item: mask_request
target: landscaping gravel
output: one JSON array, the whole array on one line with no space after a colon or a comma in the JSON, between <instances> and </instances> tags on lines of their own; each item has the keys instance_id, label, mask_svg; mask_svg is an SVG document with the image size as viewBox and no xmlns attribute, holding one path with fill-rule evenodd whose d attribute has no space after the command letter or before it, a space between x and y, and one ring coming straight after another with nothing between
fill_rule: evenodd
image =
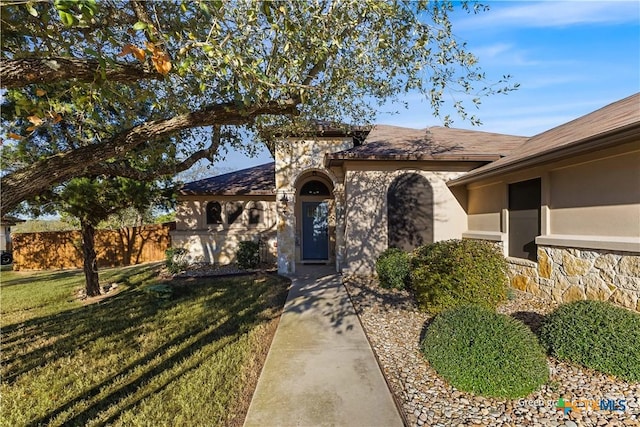
<instances>
[{"instance_id":1,"label":"landscaping gravel","mask_svg":"<svg viewBox=\"0 0 640 427\"><path fill-rule=\"evenodd\" d=\"M550 381L525 399L508 400L482 397L459 391L438 376L421 354L419 345L431 316L418 310L411 295L407 291L389 290L379 287L375 279L345 277L345 284L392 391L410 426L588 426L640 426L640 383L629 383L601 373L548 358ZM512 297L497 310L502 313L509 314L521 320L536 331L544 315L555 308L553 304L528 294L514 290ZM624 400L625 410L600 409L601 399ZM557 408L561 397L566 404L577 406L572 412Z\"/></svg>"}]
</instances>

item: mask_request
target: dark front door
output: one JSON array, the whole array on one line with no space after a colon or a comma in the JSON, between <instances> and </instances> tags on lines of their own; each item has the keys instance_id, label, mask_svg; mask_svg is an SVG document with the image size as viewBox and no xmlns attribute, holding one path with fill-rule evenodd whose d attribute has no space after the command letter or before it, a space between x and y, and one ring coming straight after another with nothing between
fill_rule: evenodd
<instances>
[{"instance_id":1,"label":"dark front door","mask_svg":"<svg viewBox=\"0 0 640 427\"><path fill-rule=\"evenodd\" d=\"M302 260L328 260L328 206L327 202L302 202Z\"/></svg>"}]
</instances>

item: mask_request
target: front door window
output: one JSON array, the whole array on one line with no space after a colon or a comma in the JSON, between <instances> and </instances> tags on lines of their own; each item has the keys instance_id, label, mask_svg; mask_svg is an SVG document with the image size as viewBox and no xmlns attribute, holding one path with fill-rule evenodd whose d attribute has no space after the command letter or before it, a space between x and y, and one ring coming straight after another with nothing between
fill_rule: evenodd
<instances>
[{"instance_id":1,"label":"front door window","mask_svg":"<svg viewBox=\"0 0 640 427\"><path fill-rule=\"evenodd\" d=\"M302 256L303 260L328 260L328 210L328 202L303 202L302 205Z\"/></svg>"}]
</instances>

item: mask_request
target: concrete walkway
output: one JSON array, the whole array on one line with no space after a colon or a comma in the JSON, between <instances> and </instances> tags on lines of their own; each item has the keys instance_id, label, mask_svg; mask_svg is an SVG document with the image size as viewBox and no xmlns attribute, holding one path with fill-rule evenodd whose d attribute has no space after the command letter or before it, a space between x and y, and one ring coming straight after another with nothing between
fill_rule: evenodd
<instances>
[{"instance_id":1,"label":"concrete walkway","mask_svg":"<svg viewBox=\"0 0 640 427\"><path fill-rule=\"evenodd\" d=\"M261 426L403 426L402 421L373 353L339 276L327 266L300 266L293 280L285 308L252 399L244 427Z\"/></svg>"}]
</instances>

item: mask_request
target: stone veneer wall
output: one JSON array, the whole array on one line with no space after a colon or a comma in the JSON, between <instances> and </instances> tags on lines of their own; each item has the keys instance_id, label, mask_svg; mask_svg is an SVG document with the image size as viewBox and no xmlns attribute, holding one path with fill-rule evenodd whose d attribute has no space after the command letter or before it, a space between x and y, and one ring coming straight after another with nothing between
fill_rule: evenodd
<instances>
[{"instance_id":1,"label":"stone veneer wall","mask_svg":"<svg viewBox=\"0 0 640 427\"><path fill-rule=\"evenodd\" d=\"M512 258L507 258L510 267L509 276L512 287L541 297L545 297L561 303L587 299L608 301L633 310L640 311L640 254L636 253L599 250L592 250L543 246L538 246L538 262Z\"/></svg>"}]
</instances>

